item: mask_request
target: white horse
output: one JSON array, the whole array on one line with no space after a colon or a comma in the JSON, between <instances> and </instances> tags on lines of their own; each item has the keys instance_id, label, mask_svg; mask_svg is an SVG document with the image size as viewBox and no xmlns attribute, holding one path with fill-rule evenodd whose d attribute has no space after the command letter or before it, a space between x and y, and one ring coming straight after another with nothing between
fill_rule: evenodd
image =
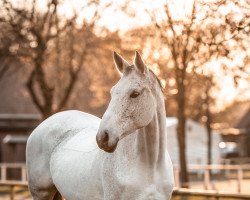
<instances>
[{"instance_id":1,"label":"white horse","mask_svg":"<svg viewBox=\"0 0 250 200\"><path fill-rule=\"evenodd\" d=\"M117 69L122 75L121 79L111 90L111 101L102 119L79 111L67 111L58 113L45 120L36 128L28 139L26 152L29 188L34 200L49 200L61 199L61 195L68 200L163 200L170 199L174 185L172 164L166 149L166 127L164 99L160 84L157 78L145 65L140 55L136 52L133 66L131 65L115 52L114 59Z\"/></svg>"}]
</instances>

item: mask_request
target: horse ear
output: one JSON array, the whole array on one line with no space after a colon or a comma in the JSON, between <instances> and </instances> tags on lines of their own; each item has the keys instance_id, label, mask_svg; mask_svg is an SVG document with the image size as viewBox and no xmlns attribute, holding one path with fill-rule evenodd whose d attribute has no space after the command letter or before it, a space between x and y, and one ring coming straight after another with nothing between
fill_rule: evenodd
<instances>
[{"instance_id":1,"label":"horse ear","mask_svg":"<svg viewBox=\"0 0 250 200\"><path fill-rule=\"evenodd\" d=\"M137 69L142 73L145 74L146 70L146 66L144 62L141 57L141 56L138 52L137 50L135 53L134 64Z\"/></svg>"},{"instance_id":2,"label":"horse ear","mask_svg":"<svg viewBox=\"0 0 250 200\"><path fill-rule=\"evenodd\" d=\"M125 68L129 66L129 63L124 59L117 53L114 51L113 54L113 58L117 69L120 74L123 74Z\"/></svg>"}]
</instances>

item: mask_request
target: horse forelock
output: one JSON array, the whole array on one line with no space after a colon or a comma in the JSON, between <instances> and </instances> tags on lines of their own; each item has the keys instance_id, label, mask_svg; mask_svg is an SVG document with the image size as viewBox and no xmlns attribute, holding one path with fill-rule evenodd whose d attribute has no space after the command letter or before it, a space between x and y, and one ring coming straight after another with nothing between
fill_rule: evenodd
<instances>
[{"instance_id":1,"label":"horse forelock","mask_svg":"<svg viewBox=\"0 0 250 200\"><path fill-rule=\"evenodd\" d=\"M155 78L157 82L163 94L164 94L164 88L160 80L154 72L150 69L149 68L149 72L153 75L154 80ZM123 75L126 76L130 74L135 68L135 66L133 65L129 65L131 66L127 66L124 71Z\"/></svg>"},{"instance_id":2,"label":"horse forelock","mask_svg":"<svg viewBox=\"0 0 250 200\"><path fill-rule=\"evenodd\" d=\"M127 66L124 70L123 75L126 76L130 74L135 67L133 66L135 65L129 65L131 66Z\"/></svg>"}]
</instances>

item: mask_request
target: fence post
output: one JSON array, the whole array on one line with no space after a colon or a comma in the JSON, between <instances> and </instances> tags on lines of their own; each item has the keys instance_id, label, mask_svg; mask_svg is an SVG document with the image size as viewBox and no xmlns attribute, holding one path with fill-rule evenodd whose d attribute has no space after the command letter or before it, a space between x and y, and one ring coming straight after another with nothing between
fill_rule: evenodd
<instances>
[{"instance_id":1,"label":"fence post","mask_svg":"<svg viewBox=\"0 0 250 200\"><path fill-rule=\"evenodd\" d=\"M204 182L205 186L204 184L206 190L210 189L209 188L210 182L210 176L209 169L205 169L204 176Z\"/></svg>"},{"instance_id":2,"label":"fence post","mask_svg":"<svg viewBox=\"0 0 250 200\"><path fill-rule=\"evenodd\" d=\"M14 186L10 186L10 200L14 200Z\"/></svg>"},{"instance_id":3,"label":"fence post","mask_svg":"<svg viewBox=\"0 0 250 200\"><path fill-rule=\"evenodd\" d=\"M175 182L175 186L178 188L180 188L180 179L179 172L179 168L175 168L174 171Z\"/></svg>"},{"instance_id":4,"label":"fence post","mask_svg":"<svg viewBox=\"0 0 250 200\"><path fill-rule=\"evenodd\" d=\"M5 164L2 164L0 165L1 169L1 181L5 181L7 177L6 169L7 169Z\"/></svg>"},{"instance_id":5,"label":"fence post","mask_svg":"<svg viewBox=\"0 0 250 200\"><path fill-rule=\"evenodd\" d=\"M237 171L238 173L237 172L238 178L238 193L241 193L242 191L242 186L243 172L241 168L239 167Z\"/></svg>"},{"instance_id":6,"label":"fence post","mask_svg":"<svg viewBox=\"0 0 250 200\"><path fill-rule=\"evenodd\" d=\"M225 177L228 178L230 173L230 169L229 168L230 164L230 160L228 158L228 161L227 159L224 167L225 171Z\"/></svg>"},{"instance_id":7,"label":"fence post","mask_svg":"<svg viewBox=\"0 0 250 200\"><path fill-rule=\"evenodd\" d=\"M26 181L26 169L24 165L22 165L21 170L21 181L24 181L22 182Z\"/></svg>"}]
</instances>

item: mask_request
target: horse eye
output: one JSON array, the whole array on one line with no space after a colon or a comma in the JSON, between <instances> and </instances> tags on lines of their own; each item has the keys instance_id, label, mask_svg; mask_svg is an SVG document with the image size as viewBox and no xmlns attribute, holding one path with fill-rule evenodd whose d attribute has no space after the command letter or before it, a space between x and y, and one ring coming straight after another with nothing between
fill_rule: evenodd
<instances>
[{"instance_id":1,"label":"horse eye","mask_svg":"<svg viewBox=\"0 0 250 200\"><path fill-rule=\"evenodd\" d=\"M135 91L133 91L130 95L131 98L135 98L139 96L141 94L139 92Z\"/></svg>"}]
</instances>

